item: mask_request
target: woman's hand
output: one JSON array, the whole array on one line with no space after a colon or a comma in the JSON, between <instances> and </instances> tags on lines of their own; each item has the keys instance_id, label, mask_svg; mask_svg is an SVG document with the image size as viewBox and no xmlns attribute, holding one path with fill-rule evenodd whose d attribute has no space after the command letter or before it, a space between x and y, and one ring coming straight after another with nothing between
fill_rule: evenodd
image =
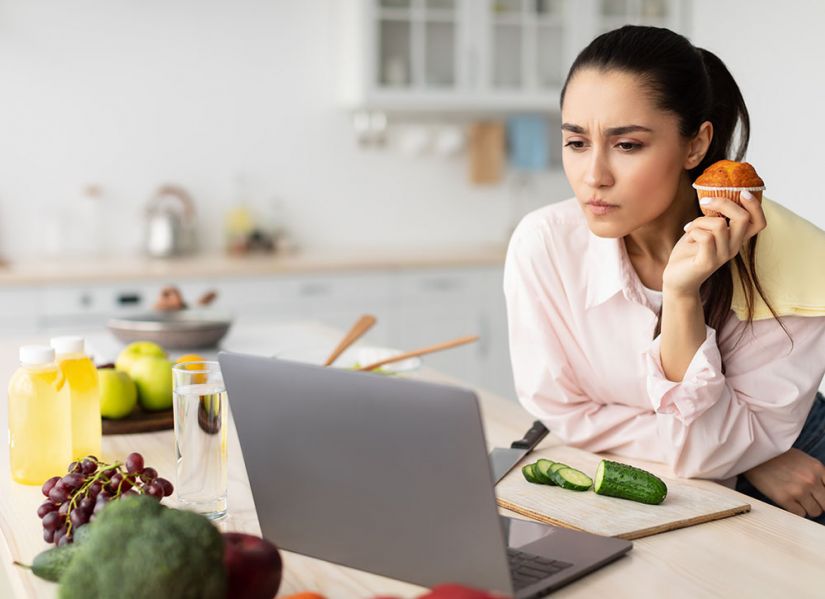
<instances>
[{"instance_id":1,"label":"woman's hand","mask_svg":"<svg viewBox=\"0 0 825 599\"><path fill-rule=\"evenodd\" d=\"M747 191L741 193L742 207L731 200L720 198L702 198L711 200L704 207L720 212L729 219L729 224L724 217L710 217L702 216L695 219L685 227L686 232L675 245L663 274L663 290L679 296L692 297L698 296L700 285L719 268L737 255L748 240L766 227L767 223L760 202Z\"/></svg>"},{"instance_id":2,"label":"woman's hand","mask_svg":"<svg viewBox=\"0 0 825 599\"><path fill-rule=\"evenodd\" d=\"M817 459L797 449L793 448L786 452L744 473L750 483L780 507L799 516L817 517L825 511L825 465Z\"/></svg>"}]
</instances>

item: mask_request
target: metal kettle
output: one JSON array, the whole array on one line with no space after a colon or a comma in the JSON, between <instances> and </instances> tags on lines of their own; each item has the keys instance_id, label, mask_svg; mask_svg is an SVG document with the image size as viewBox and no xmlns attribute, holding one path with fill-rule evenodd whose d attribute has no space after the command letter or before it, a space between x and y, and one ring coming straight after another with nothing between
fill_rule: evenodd
<instances>
[{"instance_id":1,"label":"metal kettle","mask_svg":"<svg viewBox=\"0 0 825 599\"><path fill-rule=\"evenodd\" d=\"M165 185L160 187L148 203L146 211L145 250L149 256L162 258L183 255L190 253L195 250L195 218L194 203L190 195L181 187L174 185Z\"/></svg>"}]
</instances>

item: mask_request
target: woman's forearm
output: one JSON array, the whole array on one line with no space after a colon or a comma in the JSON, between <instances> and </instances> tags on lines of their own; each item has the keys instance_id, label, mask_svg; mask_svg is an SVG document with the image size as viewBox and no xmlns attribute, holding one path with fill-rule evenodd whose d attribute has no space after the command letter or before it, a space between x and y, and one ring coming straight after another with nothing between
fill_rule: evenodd
<instances>
[{"instance_id":1,"label":"woman's forearm","mask_svg":"<svg viewBox=\"0 0 825 599\"><path fill-rule=\"evenodd\" d=\"M706 338L706 332L702 304L698 294L686 296L670 293L665 290L663 294L663 300L661 320L660 359L665 376L671 381L678 382L682 380L695 354Z\"/></svg>"}]
</instances>

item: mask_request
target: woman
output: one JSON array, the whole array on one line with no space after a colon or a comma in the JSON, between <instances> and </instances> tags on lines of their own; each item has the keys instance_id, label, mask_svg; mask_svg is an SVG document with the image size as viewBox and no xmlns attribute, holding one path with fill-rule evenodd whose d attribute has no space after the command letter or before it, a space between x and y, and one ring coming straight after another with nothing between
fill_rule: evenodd
<instances>
[{"instance_id":1,"label":"woman","mask_svg":"<svg viewBox=\"0 0 825 599\"><path fill-rule=\"evenodd\" d=\"M825 369L825 304L803 313L807 281L790 278L781 294L763 285L747 255L763 266L769 262L755 250L758 233L777 230L786 241L800 235L825 248L825 234L789 211L743 192L741 204L714 197L706 205L727 218L702 216L691 182L709 165L724 158L743 159L749 136L748 112L735 81L719 58L667 29L628 26L599 36L575 59L562 92L563 164L576 198L547 206L525 217L515 231L509 247L504 281L516 391L522 404L568 444L590 450L670 463L677 476L726 479L739 475L737 489L825 524L825 400L816 393Z\"/></svg>"}]
</instances>

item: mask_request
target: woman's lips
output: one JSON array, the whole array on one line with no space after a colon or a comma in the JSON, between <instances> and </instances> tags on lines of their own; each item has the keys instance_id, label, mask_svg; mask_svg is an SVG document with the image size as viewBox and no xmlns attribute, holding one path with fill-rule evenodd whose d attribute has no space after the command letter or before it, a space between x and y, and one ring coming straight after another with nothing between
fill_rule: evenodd
<instances>
[{"instance_id":1,"label":"woman's lips","mask_svg":"<svg viewBox=\"0 0 825 599\"><path fill-rule=\"evenodd\" d=\"M586 205L592 214L599 215L604 215L618 208L619 206L597 201L589 201Z\"/></svg>"}]
</instances>

